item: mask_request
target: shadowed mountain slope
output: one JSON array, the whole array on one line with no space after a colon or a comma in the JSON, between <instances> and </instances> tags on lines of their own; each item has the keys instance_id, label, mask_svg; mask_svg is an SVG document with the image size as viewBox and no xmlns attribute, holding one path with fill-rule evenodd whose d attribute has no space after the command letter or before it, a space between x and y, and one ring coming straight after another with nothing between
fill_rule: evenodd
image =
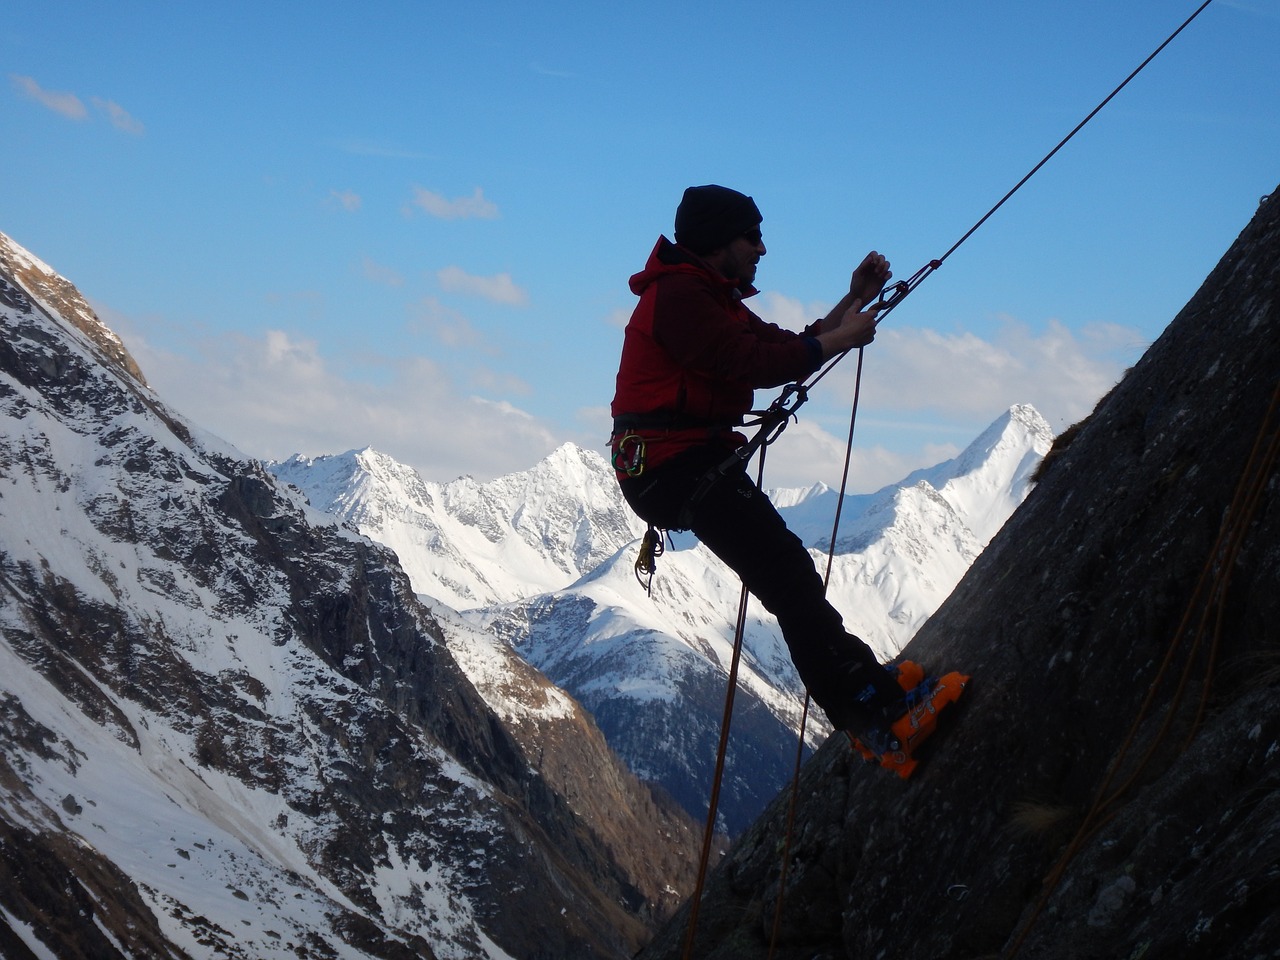
<instances>
[{"instance_id":1,"label":"shadowed mountain slope","mask_svg":"<svg viewBox=\"0 0 1280 960\"><path fill-rule=\"evenodd\" d=\"M975 677L955 726L939 739L927 764L907 783L856 762L840 737L830 739L804 770L777 936L777 958L1034 958L1038 960L1276 957L1280 927L1280 712L1276 709L1280 678L1280 528L1275 457L1280 436L1280 195L1272 195L1170 327L1085 421L1058 440L1032 493L905 652L935 669L962 669ZM780 799L737 844L708 885L698 928L697 958L765 958L779 898L786 797ZM683 913L640 955L647 960L679 956L687 924Z\"/></svg>"}]
</instances>

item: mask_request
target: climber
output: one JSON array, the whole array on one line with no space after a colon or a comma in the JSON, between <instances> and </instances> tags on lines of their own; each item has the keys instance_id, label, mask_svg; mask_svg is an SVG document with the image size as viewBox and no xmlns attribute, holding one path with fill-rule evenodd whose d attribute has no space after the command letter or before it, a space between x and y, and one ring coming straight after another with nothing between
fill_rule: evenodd
<instances>
[{"instance_id":1,"label":"climber","mask_svg":"<svg viewBox=\"0 0 1280 960\"><path fill-rule=\"evenodd\" d=\"M611 449L621 491L632 509L655 530L687 529L740 576L746 587L777 618L798 674L835 729L847 731L872 759L906 747L894 730L909 711L903 688L919 686L924 674L915 666L896 672L883 667L867 644L846 630L802 541L789 530L769 499L747 475L744 464L724 470L747 439L738 431L752 406L754 389L781 385L809 376L827 359L871 343L876 333L876 299L891 274L887 259L873 250L854 271L847 292L828 314L798 334L758 318L743 302L753 294L758 261L767 253L760 228L763 219L752 197L715 184L687 188L676 211L674 242L660 236L643 270L630 278L630 288L640 299L626 327L614 399Z\"/></svg>"}]
</instances>

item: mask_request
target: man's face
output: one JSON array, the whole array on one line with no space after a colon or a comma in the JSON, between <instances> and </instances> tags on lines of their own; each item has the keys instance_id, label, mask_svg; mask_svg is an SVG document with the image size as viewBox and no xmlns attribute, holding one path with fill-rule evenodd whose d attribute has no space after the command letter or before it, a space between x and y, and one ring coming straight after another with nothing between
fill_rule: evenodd
<instances>
[{"instance_id":1,"label":"man's face","mask_svg":"<svg viewBox=\"0 0 1280 960\"><path fill-rule=\"evenodd\" d=\"M744 287L753 284L756 276L758 260L767 253L759 228L755 228L733 239L723 250L723 256L717 265L723 275L732 280L737 280Z\"/></svg>"}]
</instances>

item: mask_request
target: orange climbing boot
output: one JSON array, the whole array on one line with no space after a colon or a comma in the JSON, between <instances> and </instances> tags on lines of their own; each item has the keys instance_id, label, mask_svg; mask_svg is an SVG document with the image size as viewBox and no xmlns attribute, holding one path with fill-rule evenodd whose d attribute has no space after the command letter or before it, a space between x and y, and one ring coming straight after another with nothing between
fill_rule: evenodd
<instances>
[{"instance_id":1,"label":"orange climbing boot","mask_svg":"<svg viewBox=\"0 0 1280 960\"><path fill-rule=\"evenodd\" d=\"M884 728L875 726L857 735L848 733L853 749L867 761L893 771L902 779L908 779L919 764L918 749L936 731L940 715L944 709L957 701L971 678L955 671L938 678L925 676L923 668L913 661L903 661L898 668L898 681L906 693L903 703L904 712Z\"/></svg>"},{"instance_id":2,"label":"orange climbing boot","mask_svg":"<svg viewBox=\"0 0 1280 960\"><path fill-rule=\"evenodd\" d=\"M861 737L855 736L852 732L846 731L853 749L867 762L879 765L883 756L888 752L897 748L890 730L872 727L864 731ZM896 672L896 679L904 692L910 694L925 679L925 672L922 666L914 661L904 660L899 663Z\"/></svg>"}]
</instances>

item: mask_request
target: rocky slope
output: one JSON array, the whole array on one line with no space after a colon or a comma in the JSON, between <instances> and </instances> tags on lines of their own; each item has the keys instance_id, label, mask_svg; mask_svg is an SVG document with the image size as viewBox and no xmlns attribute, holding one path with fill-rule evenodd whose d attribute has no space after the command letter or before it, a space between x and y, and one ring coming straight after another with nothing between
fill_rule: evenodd
<instances>
[{"instance_id":1,"label":"rocky slope","mask_svg":"<svg viewBox=\"0 0 1280 960\"><path fill-rule=\"evenodd\" d=\"M0 951L6 957L299 957L385 958L626 957L687 889L697 829L628 773L578 706L516 657L495 672L519 681L495 690L458 667L441 625L418 600L392 553L322 515L260 467L174 415L143 383L120 343L91 316L71 285L0 234Z\"/></svg>"},{"instance_id":2,"label":"rocky slope","mask_svg":"<svg viewBox=\"0 0 1280 960\"><path fill-rule=\"evenodd\" d=\"M1280 517L1276 458L1280 437L1280 197L1274 193L1165 333L1087 419L1056 446L1035 489L908 648L908 654L937 667L965 669L975 676L956 727L938 741L926 766L908 783L854 762L848 748L833 737L804 770L786 880L782 880L785 810L780 800L739 842L705 893L693 955L702 958L1033 958L1037 960L1275 958L1280 937L1280 675L1276 623L1280 621ZM688 925L683 915L641 954L647 960L682 956Z\"/></svg>"}]
</instances>

